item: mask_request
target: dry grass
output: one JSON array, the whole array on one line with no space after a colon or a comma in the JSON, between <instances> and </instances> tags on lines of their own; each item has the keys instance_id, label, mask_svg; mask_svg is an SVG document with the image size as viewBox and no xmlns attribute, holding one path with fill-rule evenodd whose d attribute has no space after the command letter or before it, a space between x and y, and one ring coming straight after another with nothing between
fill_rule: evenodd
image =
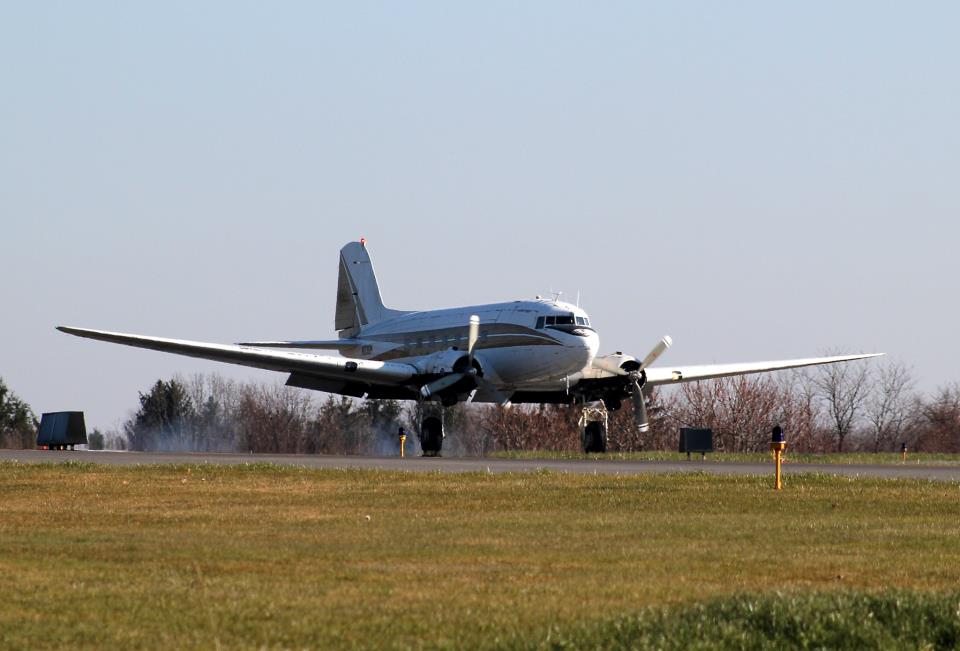
<instances>
[{"instance_id":1,"label":"dry grass","mask_svg":"<svg viewBox=\"0 0 960 651\"><path fill-rule=\"evenodd\" d=\"M861 452L816 454L793 452L788 448L784 455L784 463L807 464L897 465L960 466L960 454L940 453L910 452L904 462L901 453L884 452L878 453ZM685 461L688 455L670 451L616 452L601 454L573 452L540 451L509 451L494 453L490 456L498 458L539 459L581 459L623 461ZM717 452L706 454L706 460L713 462L732 462L755 463L771 462L772 456L770 452L743 453ZM695 453L691 455L694 460L700 460L701 454Z\"/></svg>"},{"instance_id":2,"label":"dry grass","mask_svg":"<svg viewBox=\"0 0 960 651\"><path fill-rule=\"evenodd\" d=\"M370 471L320 471L295 468L194 466L126 468L71 464L52 466L0 465L0 641L6 648L219 648L483 647L560 624L585 622L633 612L643 606L684 602L741 591L856 589L942 591L960 586L960 488L957 484L792 476L784 493L770 491L768 478L693 475L641 477L389 473Z\"/></svg>"}]
</instances>

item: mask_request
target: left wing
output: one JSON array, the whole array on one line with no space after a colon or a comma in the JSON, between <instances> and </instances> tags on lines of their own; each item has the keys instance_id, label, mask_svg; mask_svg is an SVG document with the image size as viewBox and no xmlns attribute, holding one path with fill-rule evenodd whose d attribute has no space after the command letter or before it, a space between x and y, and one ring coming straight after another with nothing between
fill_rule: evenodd
<instances>
[{"instance_id":1,"label":"left wing","mask_svg":"<svg viewBox=\"0 0 960 651\"><path fill-rule=\"evenodd\" d=\"M286 341L261 341L239 342L235 345L245 347L268 348L322 349L337 350L342 350L361 346L366 342L357 339L345 338L346 339L328 340Z\"/></svg>"},{"instance_id":2,"label":"left wing","mask_svg":"<svg viewBox=\"0 0 960 651\"><path fill-rule=\"evenodd\" d=\"M763 361L759 362L666 367L645 369L646 385L653 386L758 373L865 359L880 356L885 353L875 353L873 354L863 354L787 360Z\"/></svg>"},{"instance_id":3,"label":"left wing","mask_svg":"<svg viewBox=\"0 0 960 651\"><path fill-rule=\"evenodd\" d=\"M233 344L223 344L171 339L72 327L60 326L58 330L76 336L193 357L330 380L365 383L384 386L396 386L404 384L419 373L412 365L396 362L384 362L290 351L268 350Z\"/></svg>"}]
</instances>

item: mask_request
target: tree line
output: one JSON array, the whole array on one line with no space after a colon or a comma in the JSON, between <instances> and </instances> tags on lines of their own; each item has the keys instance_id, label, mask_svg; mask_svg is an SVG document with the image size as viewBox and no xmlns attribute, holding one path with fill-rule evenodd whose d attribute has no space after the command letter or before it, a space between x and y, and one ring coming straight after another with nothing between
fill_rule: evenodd
<instances>
[{"instance_id":1,"label":"tree line","mask_svg":"<svg viewBox=\"0 0 960 651\"><path fill-rule=\"evenodd\" d=\"M0 447L7 448L33 448L36 440L36 431L39 424L31 408L8 388L4 380L0 377Z\"/></svg>"},{"instance_id":2,"label":"tree line","mask_svg":"<svg viewBox=\"0 0 960 651\"><path fill-rule=\"evenodd\" d=\"M608 414L608 447L611 451L676 450L680 427L711 427L717 451L755 452L768 450L771 427L780 424L787 433L793 451L821 453L835 451L897 451L904 442L910 450L960 453L960 383L942 387L929 396L917 391L910 369L897 361L880 365L838 364L808 370L695 382L652 392L648 398L651 426L648 432L639 432L628 404ZM436 414L436 407L386 400L364 400L318 394L280 385L235 382L214 374L159 381L140 397L140 408L113 438L134 450L168 449L340 454L397 454L399 427L408 431L408 452L418 453L415 433L424 410ZM578 408L559 405L517 405L461 404L443 411L446 434L444 454L480 456L496 451L525 450L579 451L581 446Z\"/></svg>"},{"instance_id":3,"label":"tree line","mask_svg":"<svg viewBox=\"0 0 960 651\"><path fill-rule=\"evenodd\" d=\"M960 453L960 384L947 385L928 395L917 391L910 369L896 361L882 364L837 364L808 370L695 382L653 391L648 397L651 428L641 433L635 424L629 403L608 415L609 451L676 450L680 427L710 427L717 451L756 452L768 450L771 427L778 424L784 428L792 451L820 453L835 451L897 451L904 442L910 450ZM436 407L388 400L366 400L321 394L274 384L239 382L211 374L158 380L139 395L139 405L121 427L107 432L95 430L89 434L90 446L152 451L162 450L391 455L399 452L398 428L407 430L407 452L419 453L416 435L421 417L436 413ZM480 456L498 451L523 450L580 451L579 408L569 406L462 404L442 410L447 433L443 454ZM0 380L0 435L6 447L33 447L37 422L28 406L10 393Z\"/></svg>"}]
</instances>

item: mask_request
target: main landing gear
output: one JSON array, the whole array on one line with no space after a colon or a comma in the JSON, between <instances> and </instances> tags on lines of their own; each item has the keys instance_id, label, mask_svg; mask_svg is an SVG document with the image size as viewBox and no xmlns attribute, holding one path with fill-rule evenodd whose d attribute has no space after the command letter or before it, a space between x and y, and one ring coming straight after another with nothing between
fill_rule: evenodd
<instances>
[{"instance_id":1,"label":"main landing gear","mask_svg":"<svg viewBox=\"0 0 960 651\"><path fill-rule=\"evenodd\" d=\"M606 406L601 402L594 406L583 406L579 423L581 430L581 438L582 448L585 453L605 453L607 449L607 438L608 416Z\"/></svg>"},{"instance_id":2,"label":"main landing gear","mask_svg":"<svg viewBox=\"0 0 960 651\"><path fill-rule=\"evenodd\" d=\"M444 407L432 405L422 401L419 405L419 441L424 456L431 457L441 456L442 445L445 436L444 427Z\"/></svg>"}]
</instances>

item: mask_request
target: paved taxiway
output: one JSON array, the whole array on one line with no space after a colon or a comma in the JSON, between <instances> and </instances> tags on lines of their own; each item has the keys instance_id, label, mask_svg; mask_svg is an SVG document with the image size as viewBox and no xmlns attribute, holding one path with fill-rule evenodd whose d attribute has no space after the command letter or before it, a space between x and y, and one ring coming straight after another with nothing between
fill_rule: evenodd
<instances>
[{"instance_id":1,"label":"paved taxiway","mask_svg":"<svg viewBox=\"0 0 960 651\"><path fill-rule=\"evenodd\" d=\"M385 470L461 472L528 472L542 470L561 473L630 475L687 472L707 472L722 475L772 475L772 463L752 463L705 461L632 461L468 458L376 457L264 454L251 454L76 451L0 450L0 461L16 461L27 463L78 461L114 465L165 464L232 464L265 463L329 469L360 468ZM947 481L960 481L960 466L927 466L908 463L901 465L872 465L789 463L784 465L784 474L817 473L854 477L907 478Z\"/></svg>"}]
</instances>

